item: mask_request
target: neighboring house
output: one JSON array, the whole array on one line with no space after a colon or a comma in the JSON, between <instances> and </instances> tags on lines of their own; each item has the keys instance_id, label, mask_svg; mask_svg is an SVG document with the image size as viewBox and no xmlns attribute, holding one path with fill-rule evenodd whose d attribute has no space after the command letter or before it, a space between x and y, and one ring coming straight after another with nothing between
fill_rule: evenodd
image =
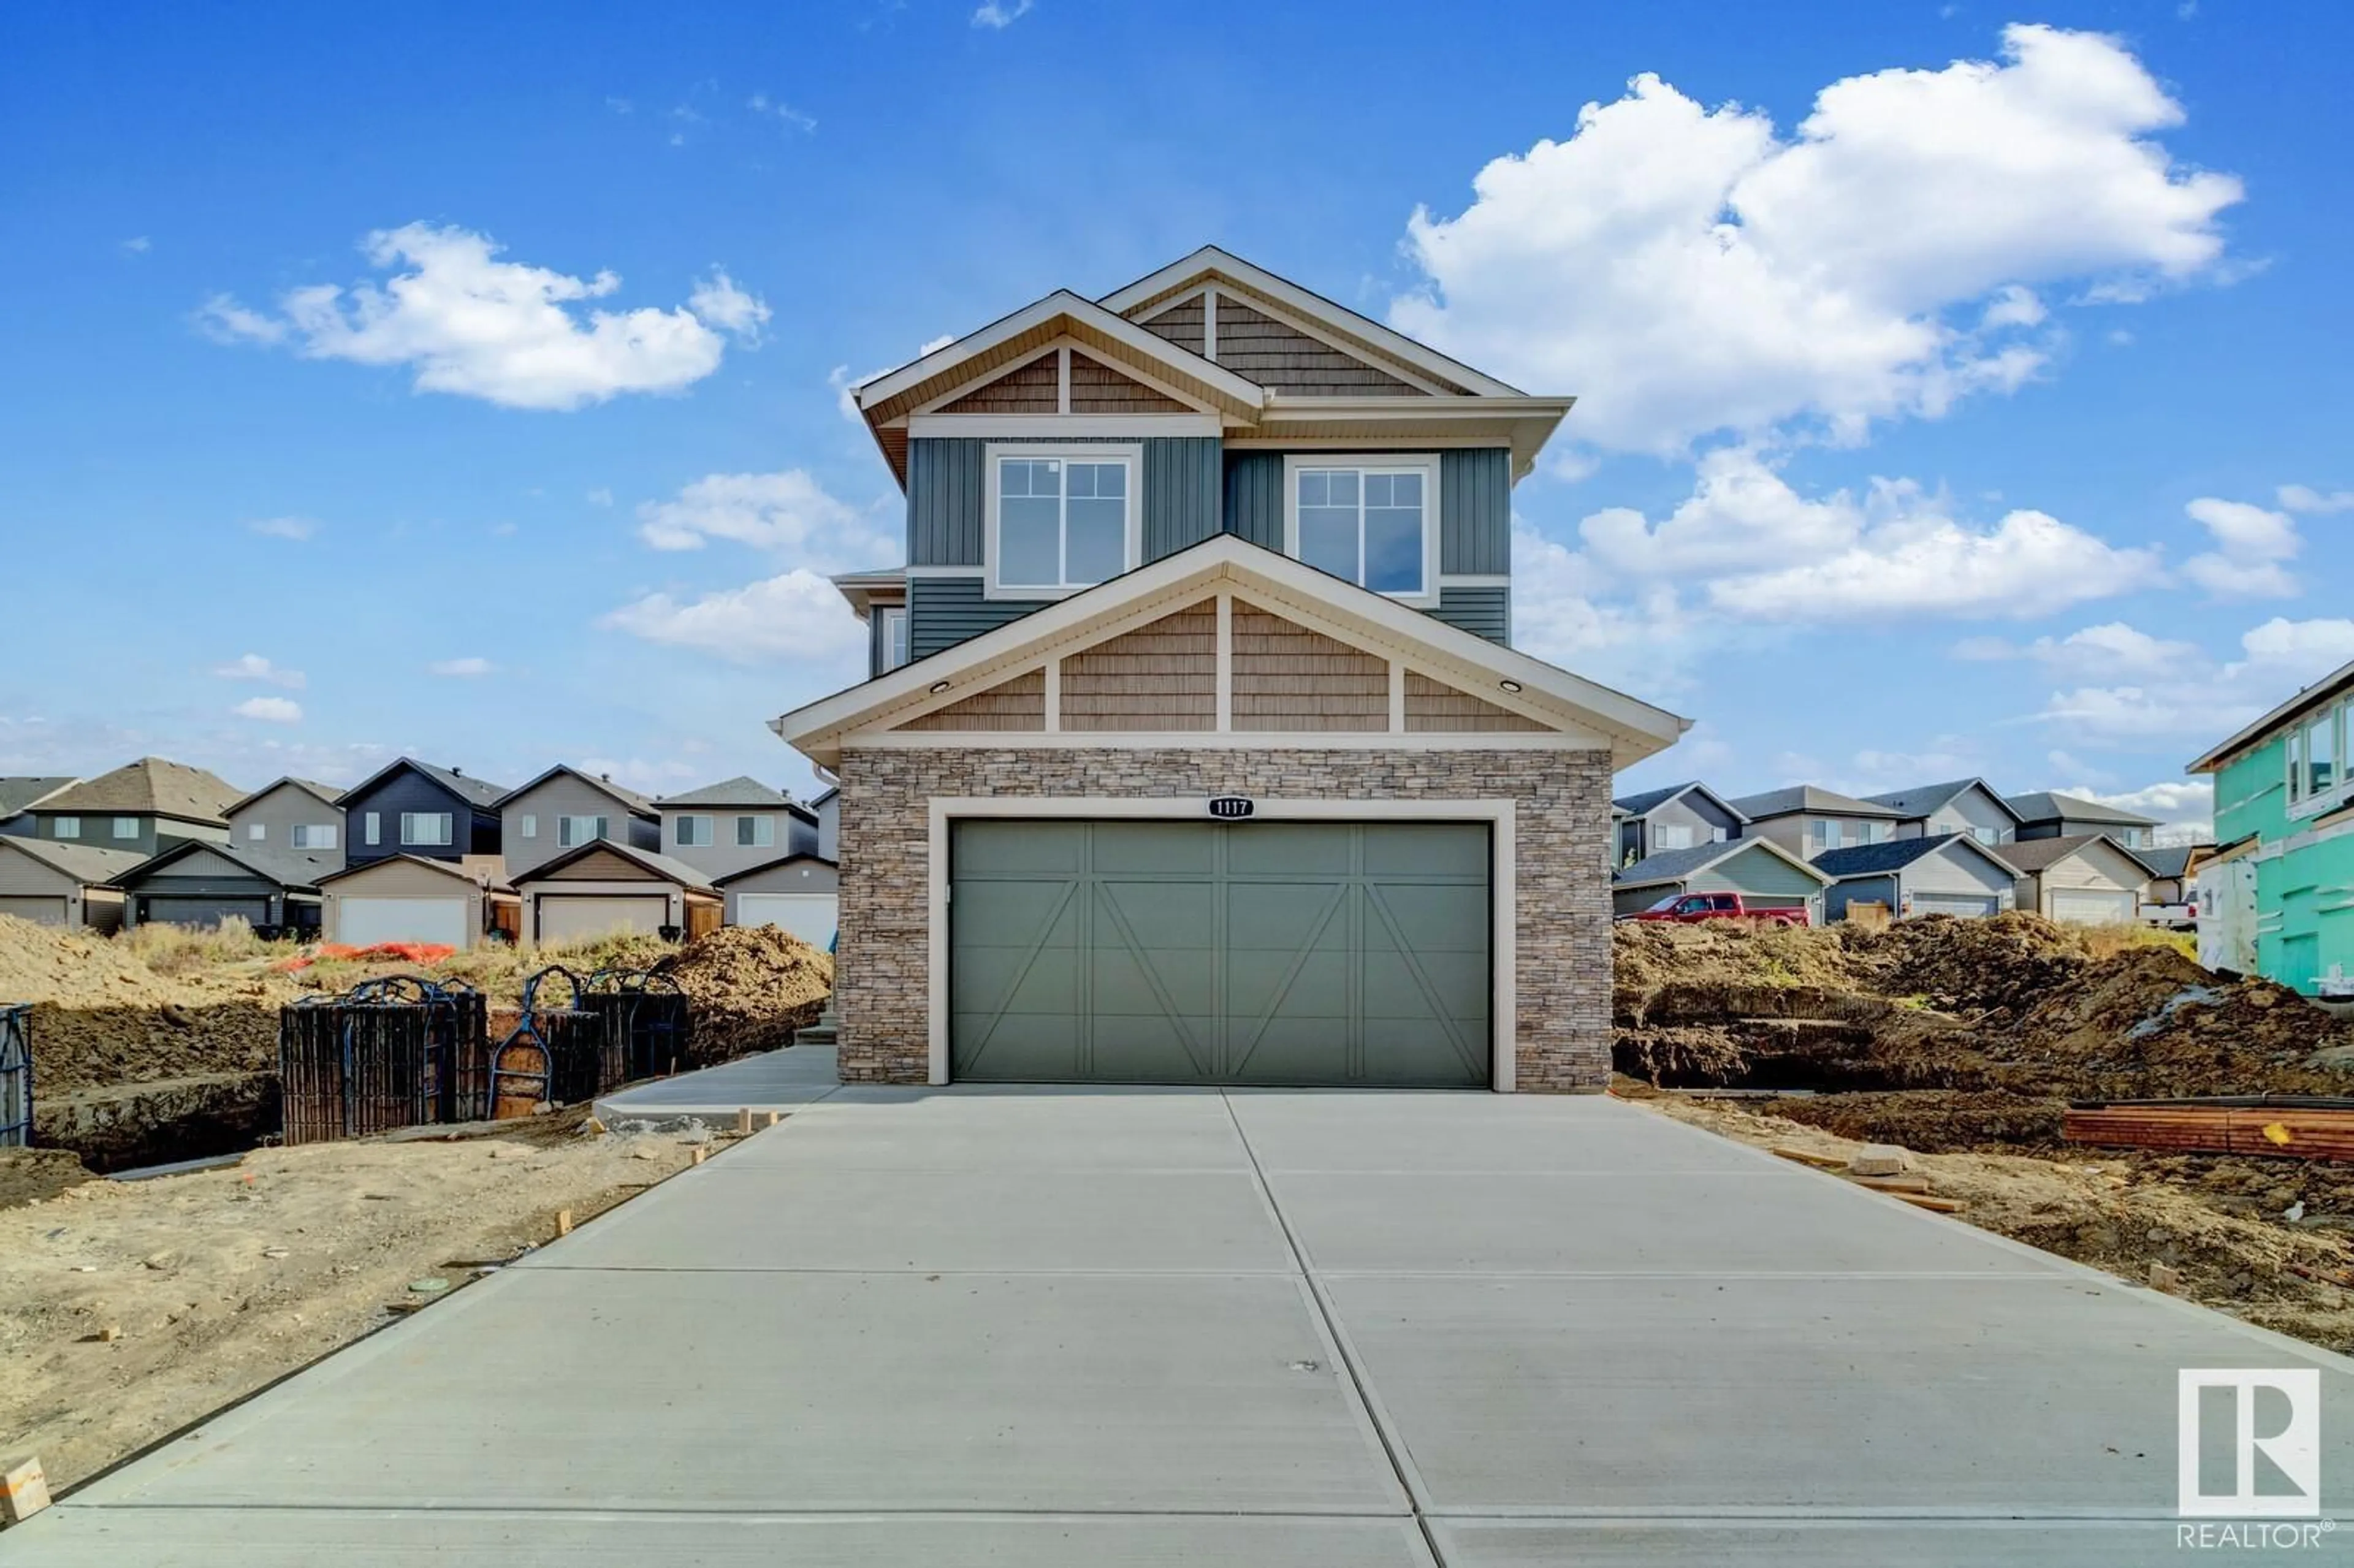
<instances>
[{"instance_id":1,"label":"neighboring house","mask_svg":"<svg viewBox=\"0 0 2354 1568\"><path fill-rule=\"evenodd\" d=\"M1651 853L1723 842L1739 836L1747 819L1703 784L1692 781L1617 799L1613 803L1617 835L1616 865L1629 865Z\"/></svg>"},{"instance_id":2,"label":"neighboring house","mask_svg":"<svg viewBox=\"0 0 2354 1568\"><path fill-rule=\"evenodd\" d=\"M820 858L839 864L840 793L838 787L830 787L809 803L818 821L818 836L815 853Z\"/></svg>"},{"instance_id":3,"label":"neighboring house","mask_svg":"<svg viewBox=\"0 0 2354 1568\"><path fill-rule=\"evenodd\" d=\"M29 810L43 800L80 781L70 777L0 776L0 835L34 835L36 825Z\"/></svg>"},{"instance_id":4,"label":"neighboring house","mask_svg":"<svg viewBox=\"0 0 2354 1568\"><path fill-rule=\"evenodd\" d=\"M1895 918L1941 914L1969 917L1987 917L2012 907L2017 874L1999 853L1971 834L1950 832L1930 836L1914 836L1832 851L1815 857L1813 866L1835 879L1824 898L1827 919L1848 918L1854 906L1873 904Z\"/></svg>"},{"instance_id":5,"label":"neighboring house","mask_svg":"<svg viewBox=\"0 0 2354 1568\"><path fill-rule=\"evenodd\" d=\"M244 793L208 771L151 756L49 794L26 811L35 823L27 837L134 853L142 860L186 842L227 843L229 833L227 811Z\"/></svg>"},{"instance_id":6,"label":"neighboring house","mask_svg":"<svg viewBox=\"0 0 2354 1568\"><path fill-rule=\"evenodd\" d=\"M678 860L627 843L593 838L513 878L522 906L521 939L531 945L552 945L625 932L658 935L673 940L704 935L722 923L722 898L703 872Z\"/></svg>"},{"instance_id":7,"label":"neighboring house","mask_svg":"<svg viewBox=\"0 0 2354 1568\"><path fill-rule=\"evenodd\" d=\"M2125 848L2137 852L2152 846L2158 823L2156 820L2099 802L2052 792L2035 792L2008 798L2007 803L2021 821L2017 837L2025 840L2102 834Z\"/></svg>"},{"instance_id":8,"label":"neighboring house","mask_svg":"<svg viewBox=\"0 0 2354 1568\"><path fill-rule=\"evenodd\" d=\"M2354 999L2354 662L2289 698L2191 764L2188 771L2213 778L2216 834L2224 846L2198 872L2199 922L2203 950L2211 930L2242 933L2229 947L2252 951L2255 972L2306 993Z\"/></svg>"},{"instance_id":9,"label":"neighboring house","mask_svg":"<svg viewBox=\"0 0 2354 1568\"><path fill-rule=\"evenodd\" d=\"M2192 884L2197 861L2203 852L2211 854L2215 847L2211 843L2137 849L2133 853L2152 873L2144 895L2146 916L2162 906L2187 906L2194 897Z\"/></svg>"},{"instance_id":10,"label":"neighboring house","mask_svg":"<svg viewBox=\"0 0 2354 1568\"><path fill-rule=\"evenodd\" d=\"M1727 804L1745 818L1741 837L1764 839L1808 860L1819 854L1846 847L1886 842L1894 839L1904 815L1896 809L1810 786L1796 786L1730 800Z\"/></svg>"},{"instance_id":11,"label":"neighboring house","mask_svg":"<svg viewBox=\"0 0 2354 1568\"><path fill-rule=\"evenodd\" d=\"M1609 796L1613 773L1672 744L1687 722L1510 648L1511 496L1570 402L1530 396L1225 253L1208 249L1095 302L1060 291L858 387L854 400L907 499L908 663L775 720L779 735L840 783L840 1065L844 1078L1424 1086L1600 1091L1610 1071Z\"/></svg>"},{"instance_id":12,"label":"neighboring house","mask_svg":"<svg viewBox=\"0 0 2354 1568\"><path fill-rule=\"evenodd\" d=\"M229 846L247 857L298 855L324 871L339 870L345 864L344 812L338 803L342 792L333 786L287 776L232 804L226 811L230 827Z\"/></svg>"},{"instance_id":13,"label":"neighboring house","mask_svg":"<svg viewBox=\"0 0 2354 1568\"><path fill-rule=\"evenodd\" d=\"M1866 797L1870 802L1899 812L1896 838L1934 837L1949 833L1966 834L1987 847L1999 847L2020 836L2021 819L2009 803L1982 779L1972 778Z\"/></svg>"},{"instance_id":14,"label":"neighboring house","mask_svg":"<svg viewBox=\"0 0 2354 1568\"><path fill-rule=\"evenodd\" d=\"M653 802L661 816L658 850L714 879L773 863L790 853L820 853L821 819L815 810L792 800L784 792L748 777L738 777Z\"/></svg>"},{"instance_id":15,"label":"neighboring house","mask_svg":"<svg viewBox=\"0 0 2354 1568\"><path fill-rule=\"evenodd\" d=\"M519 887L525 874L577 849L606 841L652 852L663 847L662 820L652 800L613 783L608 775L588 773L559 764L523 786L507 792L494 803L501 821L500 844L510 880Z\"/></svg>"},{"instance_id":16,"label":"neighboring house","mask_svg":"<svg viewBox=\"0 0 2354 1568\"><path fill-rule=\"evenodd\" d=\"M2066 837L2023 840L2004 847L2000 855L2020 874L2014 895L2015 906L2067 924L2123 924L2137 921L2151 870L2133 853L2101 834L2084 834Z\"/></svg>"},{"instance_id":17,"label":"neighboring house","mask_svg":"<svg viewBox=\"0 0 2354 1568\"><path fill-rule=\"evenodd\" d=\"M210 927L234 916L255 927L313 938L322 926L321 878L343 868L340 855L324 851L315 855L256 842L224 845L186 843L144 862L113 878L113 885L123 896L122 926L126 930L146 923Z\"/></svg>"},{"instance_id":18,"label":"neighboring house","mask_svg":"<svg viewBox=\"0 0 2354 1568\"><path fill-rule=\"evenodd\" d=\"M714 880L725 897L725 923L733 926L772 925L820 948L831 948L838 926L839 870L834 863L812 854L797 853Z\"/></svg>"},{"instance_id":19,"label":"neighboring house","mask_svg":"<svg viewBox=\"0 0 2354 1568\"><path fill-rule=\"evenodd\" d=\"M1632 915L1686 894L1739 894L1750 908L1805 908L1811 924L1824 919L1824 895L1833 880L1828 874L1804 861L1772 840L1759 838L1714 842L1659 852L1615 873L1611 891L1615 915Z\"/></svg>"},{"instance_id":20,"label":"neighboring house","mask_svg":"<svg viewBox=\"0 0 2354 1568\"><path fill-rule=\"evenodd\" d=\"M21 836L0 837L0 914L49 926L113 932L122 920L122 895L110 885L112 878L140 863L142 857L133 853Z\"/></svg>"},{"instance_id":21,"label":"neighboring house","mask_svg":"<svg viewBox=\"0 0 2354 1568\"><path fill-rule=\"evenodd\" d=\"M881 674L907 663L911 659L907 599L907 575L903 567L841 574L831 579L850 603L854 615L869 628L869 673Z\"/></svg>"},{"instance_id":22,"label":"neighboring house","mask_svg":"<svg viewBox=\"0 0 2354 1568\"><path fill-rule=\"evenodd\" d=\"M323 899L323 936L326 941L361 947L397 942L441 944L462 950L474 947L493 930L513 933L520 925L519 901L513 888L500 878L495 856L472 857L465 863L397 853L354 863L318 879Z\"/></svg>"},{"instance_id":23,"label":"neighboring house","mask_svg":"<svg viewBox=\"0 0 2354 1568\"><path fill-rule=\"evenodd\" d=\"M499 855L502 852L501 821L497 802L510 792L504 786L464 776L461 770L402 758L347 791L339 800L345 812L345 863L352 867L400 855L454 863L469 856Z\"/></svg>"}]
</instances>

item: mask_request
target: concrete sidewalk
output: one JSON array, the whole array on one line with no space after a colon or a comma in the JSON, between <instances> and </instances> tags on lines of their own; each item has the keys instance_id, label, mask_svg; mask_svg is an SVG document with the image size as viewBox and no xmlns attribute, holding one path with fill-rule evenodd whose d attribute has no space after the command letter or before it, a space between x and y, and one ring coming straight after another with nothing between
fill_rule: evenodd
<instances>
[{"instance_id":1,"label":"concrete sidewalk","mask_svg":"<svg viewBox=\"0 0 2354 1568\"><path fill-rule=\"evenodd\" d=\"M2324 1385L2325 1500L2354 1496L2354 1385L2348 1363L1613 1101L1480 1095L848 1088L110 1478L0 1541L5 1565L790 1563L1387 1565L2145 1563L2174 1552L2176 1368L2319 1367Z\"/></svg>"},{"instance_id":2,"label":"concrete sidewalk","mask_svg":"<svg viewBox=\"0 0 2354 1568\"><path fill-rule=\"evenodd\" d=\"M741 1058L716 1066L626 1086L594 1101L593 1111L609 1128L644 1122L658 1128L678 1127L690 1121L733 1126L739 1109L789 1112L829 1097L840 1087L836 1050L830 1046L793 1046Z\"/></svg>"}]
</instances>

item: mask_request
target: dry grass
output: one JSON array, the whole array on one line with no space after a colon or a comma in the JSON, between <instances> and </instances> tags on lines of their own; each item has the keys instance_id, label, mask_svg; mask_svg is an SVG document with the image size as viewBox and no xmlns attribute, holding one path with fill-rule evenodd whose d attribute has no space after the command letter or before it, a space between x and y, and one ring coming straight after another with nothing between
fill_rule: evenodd
<instances>
[{"instance_id":1,"label":"dry grass","mask_svg":"<svg viewBox=\"0 0 2354 1568\"><path fill-rule=\"evenodd\" d=\"M179 977L239 962L282 959L300 951L293 941L266 941L256 936L250 924L240 916L230 916L214 926L190 927L168 924L141 925L117 938L116 943L154 973L169 977Z\"/></svg>"},{"instance_id":2,"label":"dry grass","mask_svg":"<svg viewBox=\"0 0 2354 1568\"><path fill-rule=\"evenodd\" d=\"M2198 959L2197 939L2194 933L2172 931L2136 922L2071 927L2079 935L2087 955L2096 960L2106 959L2123 952L2147 947L2170 947L2193 962Z\"/></svg>"}]
</instances>

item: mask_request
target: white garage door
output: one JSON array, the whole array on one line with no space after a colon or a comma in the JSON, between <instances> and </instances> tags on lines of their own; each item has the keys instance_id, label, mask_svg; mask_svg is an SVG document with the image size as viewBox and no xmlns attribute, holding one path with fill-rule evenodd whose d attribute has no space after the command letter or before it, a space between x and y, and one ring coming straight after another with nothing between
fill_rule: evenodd
<instances>
[{"instance_id":1,"label":"white garage door","mask_svg":"<svg viewBox=\"0 0 2354 1568\"><path fill-rule=\"evenodd\" d=\"M345 896L339 901L335 942L362 947L388 942L430 943L463 948L470 946L467 898Z\"/></svg>"},{"instance_id":2,"label":"white garage door","mask_svg":"<svg viewBox=\"0 0 2354 1568\"><path fill-rule=\"evenodd\" d=\"M805 894L742 894L737 896L736 923L744 926L771 925L823 950L834 938L838 920L838 896L834 892Z\"/></svg>"},{"instance_id":3,"label":"white garage door","mask_svg":"<svg viewBox=\"0 0 2354 1568\"><path fill-rule=\"evenodd\" d=\"M2052 916L2055 920L2067 923L2110 924L2132 922L2137 913L2136 895L2129 890L2109 890L2058 889L2052 894Z\"/></svg>"},{"instance_id":4,"label":"white garage door","mask_svg":"<svg viewBox=\"0 0 2354 1568\"><path fill-rule=\"evenodd\" d=\"M1913 895L1910 913L1916 916L1938 914L1974 918L1989 916L1999 912L2000 903L1997 895L1978 895L1949 893L1922 893Z\"/></svg>"},{"instance_id":5,"label":"white garage door","mask_svg":"<svg viewBox=\"0 0 2354 1568\"><path fill-rule=\"evenodd\" d=\"M67 901L63 896L47 895L0 895L0 913L46 926L63 926L67 919Z\"/></svg>"},{"instance_id":6,"label":"white garage door","mask_svg":"<svg viewBox=\"0 0 2354 1568\"><path fill-rule=\"evenodd\" d=\"M668 921L669 902L666 895L548 895L539 898L537 940L542 946L601 936L621 927L653 935Z\"/></svg>"}]
</instances>

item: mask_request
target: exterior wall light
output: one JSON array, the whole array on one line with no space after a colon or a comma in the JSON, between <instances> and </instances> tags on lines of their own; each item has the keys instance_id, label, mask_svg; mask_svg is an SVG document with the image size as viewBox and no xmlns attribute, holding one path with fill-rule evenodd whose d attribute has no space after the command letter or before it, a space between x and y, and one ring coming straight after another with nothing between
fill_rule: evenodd
<instances>
[{"instance_id":1,"label":"exterior wall light","mask_svg":"<svg viewBox=\"0 0 2354 1568\"><path fill-rule=\"evenodd\" d=\"M1509 679L1501 679L1499 683L1500 688L1506 692L1516 694L1522 692L1522 684L1516 681Z\"/></svg>"}]
</instances>

